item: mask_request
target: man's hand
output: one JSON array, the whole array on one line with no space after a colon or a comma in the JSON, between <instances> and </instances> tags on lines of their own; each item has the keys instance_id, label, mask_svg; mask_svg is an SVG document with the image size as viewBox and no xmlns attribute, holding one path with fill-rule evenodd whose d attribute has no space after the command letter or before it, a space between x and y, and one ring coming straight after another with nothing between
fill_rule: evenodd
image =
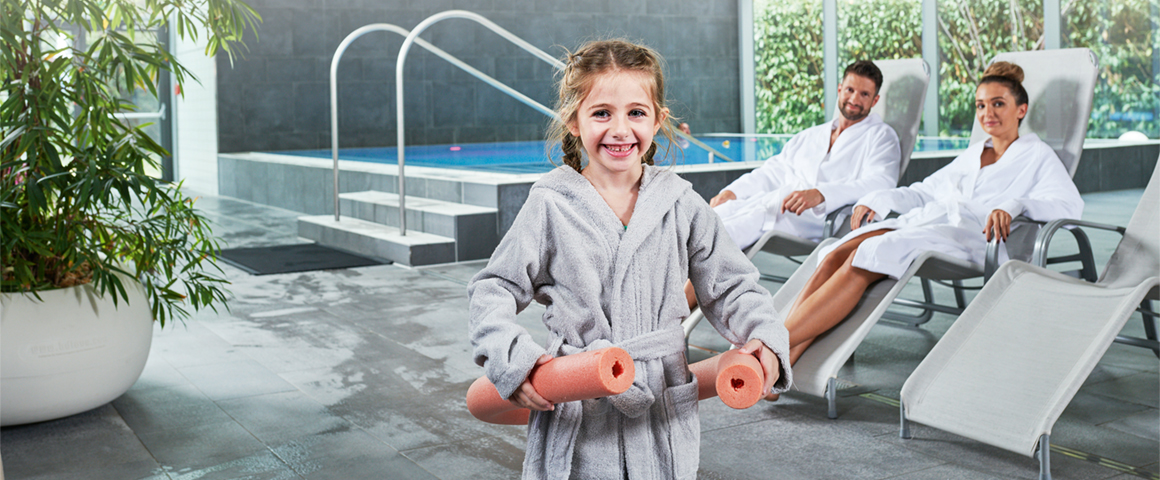
<instances>
[{"instance_id":1,"label":"man's hand","mask_svg":"<svg viewBox=\"0 0 1160 480\"><path fill-rule=\"evenodd\" d=\"M986 225L983 232L986 236L988 242L997 235L1003 241L1005 242L1010 232L1010 227L1012 216L1005 211L1000 209L996 209L988 216Z\"/></svg>"},{"instance_id":2,"label":"man's hand","mask_svg":"<svg viewBox=\"0 0 1160 480\"><path fill-rule=\"evenodd\" d=\"M737 199L736 195L731 191L729 190L724 190L712 198L709 203L710 207L715 207L728 201L735 200Z\"/></svg>"},{"instance_id":3,"label":"man's hand","mask_svg":"<svg viewBox=\"0 0 1160 480\"><path fill-rule=\"evenodd\" d=\"M758 339L753 339L746 343L739 351L741 354L748 354L756 356L763 369L765 378L762 393L767 395L780 377L780 362L777 356L773 353L771 349Z\"/></svg>"},{"instance_id":4,"label":"man's hand","mask_svg":"<svg viewBox=\"0 0 1160 480\"><path fill-rule=\"evenodd\" d=\"M800 215L805 211L822 203L825 199L821 192L816 189L811 189L792 192L784 198L781 208L781 213L788 211Z\"/></svg>"},{"instance_id":5,"label":"man's hand","mask_svg":"<svg viewBox=\"0 0 1160 480\"><path fill-rule=\"evenodd\" d=\"M876 214L870 207L863 205L858 205L854 207L852 215L850 219L850 225L852 230L860 228L864 223L868 223L873 221Z\"/></svg>"},{"instance_id":6,"label":"man's hand","mask_svg":"<svg viewBox=\"0 0 1160 480\"><path fill-rule=\"evenodd\" d=\"M512 395L508 400L513 404L519 407L540 411L549 411L554 410L554 405L539 394L531 384L529 379L525 379L517 390ZM536 361L536 365L542 365L553 358L545 354Z\"/></svg>"}]
</instances>

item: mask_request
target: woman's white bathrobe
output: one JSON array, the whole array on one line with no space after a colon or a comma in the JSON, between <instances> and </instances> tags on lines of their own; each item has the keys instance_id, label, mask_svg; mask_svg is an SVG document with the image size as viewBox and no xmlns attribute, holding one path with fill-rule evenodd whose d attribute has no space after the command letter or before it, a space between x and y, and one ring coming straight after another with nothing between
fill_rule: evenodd
<instances>
[{"instance_id":1,"label":"woman's white bathrobe","mask_svg":"<svg viewBox=\"0 0 1160 480\"><path fill-rule=\"evenodd\" d=\"M841 244L867 232L884 229L896 230L865 240L855 252L852 266L898 278L908 269L912 261L925 251L937 251L980 265L985 262L986 240L983 231L989 214L996 209L1004 210L1013 217L1021 214L1039 222L1062 218L1080 218L1084 202L1064 166L1052 149L1034 134L1026 134L1014 141L996 163L980 169L982 152L992 141L977 142L947 165L920 182L904 187L872 193L859 200L858 204L870 207L878 218L883 218L892 211L902 213L899 217L866 225L849 233L839 241L825 247L820 253L823 257ZM1005 244L1000 252L1000 262L1007 259Z\"/></svg>"},{"instance_id":2,"label":"woman's white bathrobe","mask_svg":"<svg viewBox=\"0 0 1160 480\"><path fill-rule=\"evenodd\" d=\"M647 166L644 172L634 212L627 230L588 180L568 166L555 169L534 184L520 213L485 267L469 284L471 340L475 359L505 399L517 389L542 353L558 356L611 346L623 347L635 360L635 383L627 392L608 398L557 404L552 412L534 412L529 423L523 478L655 479L695 477L699 458L699 427L696 383L687 369L682 321L690 312L682 289L687 277L693 283L707 318L726 339L736 345L758 338L777 354L783 369L774 391L784 391L790 384L787 329L777 319L769 293L757 284L758 272L726 235L717 216L687 182L667 169ZM550 346L543 348L514 319L533 299L547 307L542 320L550 332Z\"/></svg>"},{"instance_id":3,"label":"woman's white bathrobe","mask_svg":"<svg viewBox=\"0 0 1160 480\"><path fill-rule=\"evenodd\" d=\"M764 233L775 229L804 238L821 240L826 215L853 202L869 193L896 187L900 171L900 148L897 133L876 114L870 115L846 129L831 146L830 138L840 119L809 128L793 136L780 153L765 161L761 166L737 179L724 189L731 191L739 198L716 206L715 210L723 219L726 228L739 247L745 248L757 241ZM821 204L798 215L780 211L782 200L792 192L817 188L826 199Z\"/></svg>"}]
</instances>

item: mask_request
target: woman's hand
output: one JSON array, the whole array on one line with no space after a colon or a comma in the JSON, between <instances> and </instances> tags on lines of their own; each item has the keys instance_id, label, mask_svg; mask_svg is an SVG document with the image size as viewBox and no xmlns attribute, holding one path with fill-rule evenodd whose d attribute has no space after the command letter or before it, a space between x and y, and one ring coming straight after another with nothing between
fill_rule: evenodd
<instances>
[{"instance_id":1,"label":"woman's hand","mask_svg":"<svg viewBox=\"0 0 1160 480\"><path fill-rule=\"evenodd\" d=\"M722 190L719 194L715 196L710 200L709 204L711 208L732 200L736 200L736 196L733 191L727 190Z\"/></svg>"},{"instance_id":2,"label":"woman's hand","mask_svg":"<svg viewBox=\"0 0 1160 480\"><path fill-rule=\"evenodd\" d=\"M531 384L529 379L525 379L517 390L507 400L516 406L538 411L550 411L554 410L554 405L539 394ZM544 354L536 362L536 366L541 365L553 359L552 357Z\"/></svg>"},{"instance_id":3,"label":"woman's hand","mask_svg":"<svg viewBox=\"0 0 1160 480\"><path fill-rule=\"evenodd\" d=\"M855 230L861 227L865 223L869 223L873 221L876 214L871 208L865 205L858 205L854 207L850 220L851 229Z\"/></svg>"},{"instance_id":4,"label":"woman's hand","mask_svg":"<svg viewBox=\"0 0 1160 480\"><path fill-rule=\"evenodd\" d=\"M753 355L757 357L763 369L764 373L765 381L763 385L763 394L768 394L780 377L780 361L770 348L758 339L753 339L746 343L739 351L740 353Z\"/></svg>"},{"instance_id":5,"label":"woman's hand","mask_svg":"<svg viewBox=\"0 0 1160 480\"><path fill-rule=\"evenodd\" d=\"M987 241L991 241L996 236L1005 242L1010 232L1010 226L1012 219L1011 215L1005 211L1000 209L996 209L991 212L987 219L987 222L983 232L986 236Z\"/></svg>"}]
</instances>

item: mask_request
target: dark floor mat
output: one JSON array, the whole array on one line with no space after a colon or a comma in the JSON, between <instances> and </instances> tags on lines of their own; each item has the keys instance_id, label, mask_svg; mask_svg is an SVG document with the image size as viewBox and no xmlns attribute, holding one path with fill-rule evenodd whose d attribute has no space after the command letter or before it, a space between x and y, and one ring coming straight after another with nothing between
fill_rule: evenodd
<instances>
[{"instance_id":1,"label":"dark floor mat","mask_svg":"<svg viewBox=\"0 0 1160 480\"><path fill-rule=\"evenodd\" d=\"M316 244L295 244L263 247L224 249L220 252L220 259L253 275L260 275L336 269L388 264L388 263L348 253Z\"/></svg>"}]
</instances>

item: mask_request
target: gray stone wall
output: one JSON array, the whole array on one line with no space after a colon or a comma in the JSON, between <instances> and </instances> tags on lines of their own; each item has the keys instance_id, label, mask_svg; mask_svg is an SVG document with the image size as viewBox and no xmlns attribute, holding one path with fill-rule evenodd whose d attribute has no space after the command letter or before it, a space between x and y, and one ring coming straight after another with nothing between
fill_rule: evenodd
<instances>
[{"instance_id":1,"label":"gray stone wall","mask_svg":"<svg viewBox=\"0 0 1160 480\"><path fill-rule=\"evenodd\" d=\"M391 23L409 30L429 15L453 8L476 12L556 57L563 56L563 47L573 49L587 39L623 36L657 49L667 60L666 79L673 113L691 124L695 132L739 132L737 3L733 0L426 0L251 0L250 4L264 17L257 38L246 38L249 51L231 64L225 55L217 56L219 150L223 152L262 151L329 148L329 67L332 55L344 36L369 23ZM408 144L432 144L542 139L548 118L415 46L405 61L406 135ZM342 147L395 146L394 71L402 36L385 32L367 34L350 45L339 67L340 142ZM434 25L421 37L548 107L554 106L553 68L472 21L453 19Z\"/></svg>"}]
</instances>

